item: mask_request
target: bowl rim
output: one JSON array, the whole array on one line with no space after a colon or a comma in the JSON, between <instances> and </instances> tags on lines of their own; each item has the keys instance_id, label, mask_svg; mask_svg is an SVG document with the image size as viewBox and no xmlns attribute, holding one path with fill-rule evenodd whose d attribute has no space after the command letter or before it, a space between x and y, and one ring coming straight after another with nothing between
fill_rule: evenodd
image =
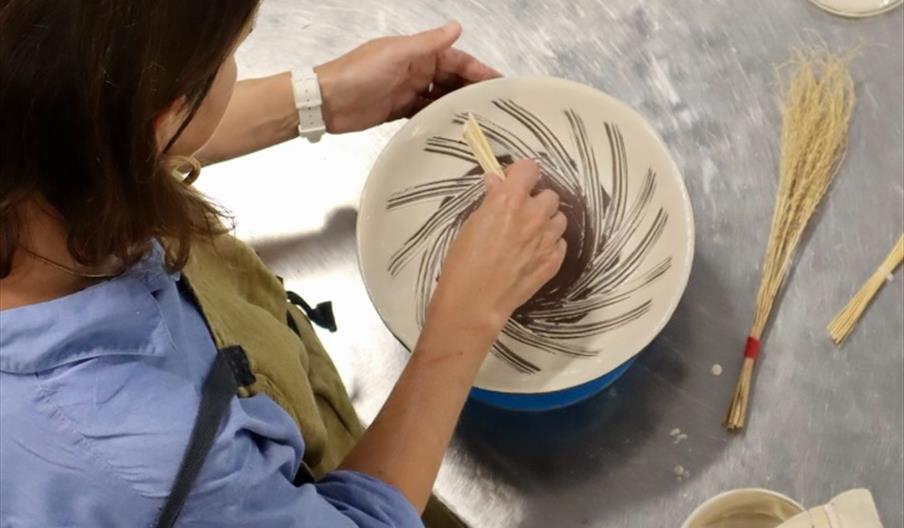
<instances>
[{"instance_id":1,"label":"bowl rim","mask_svg":"<svg viewBox=\"0 0 904 528\"><path fill-rule=\"evenodd\" d=\"M497 388L473 385L482 390L514 394L542 394L569 389L608 374L646 349L661 332L672 318L687 290L695 258L695 240L696 232L694 211L683 175L661 136L645 117L626 103L594 87L572 80L549 76L514 76L489 80L467 86L443 96L440 100L462 97L471 92L484 89L488 86L512 83L533 83L581 91L603 99L606 103L619 108L651 138L651 147L660 149L665 154L667 176L676 182L678 190L677 200L684 215L683 231L686 259L679 264L686 269L683 276L679 277L677 293L669 301L663 314L650 329L637 350L605 372L596 372L592 378L568 385L544 390L532 390L524 392L501 391ZM358 203L358 214L356 222L356 259L360 275L369 299L384 325L403 346L411 352L408 346L395 332L379 309L364 270L361 233L365 216L361 214L368 202L369 190L374 185L374 170L385 163L392 145L410 131L431 118L431 106L427 106L398 129L384 146L372 165L361 191Z\"/></svg>"},{"instance_id":2,"label":"bowl rim","mask_svg":"<svg viewBox=\"0 0 904 528\"><path fill-rule=\"evenodd\" d=\"M812 4L826 12L840 17L854 19L865 18L880 15L888 12L904 4L904 0L892 0L890 3L866 10L848 10L837 6L830 0L809 0Z\"/></svg>"},{"instance_id":3,"label":"bowl rim","mask_svg":"<svg viewBox=\"0 0 904 528\"><path fill-rule=\"evenodd\" d=\"M708 499L694 509L681 526L681 528L691 528L691 523L708 508L732 496L744 493L758 494L782 501L798 510L797 514L807 511L805 507L793 499L785 495L775 491L763 488L737 488L739 489L728 490Z\"/></svg>"}]
</instances>

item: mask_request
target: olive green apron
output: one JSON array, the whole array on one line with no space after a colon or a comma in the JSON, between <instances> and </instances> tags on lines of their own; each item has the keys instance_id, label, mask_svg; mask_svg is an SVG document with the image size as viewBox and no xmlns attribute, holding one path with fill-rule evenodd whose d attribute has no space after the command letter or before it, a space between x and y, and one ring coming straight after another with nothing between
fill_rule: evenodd
<instances>
[{"instance_id":1,"label":"olive green apron","mask_svg":"<svg viewBox=\"0 0 904 528\"><path fill-rule=\"evenodd\" d=\"M235 377L238 397L248 397L260 394L267 395L287 412L301 431L306 447L297 482L316 480L337 467L364 431L336 369L315 333L310 321L298 308L287 301L287 294L278 278L271 273L251 248L228 234L210 243L197 243L193 246L190 260L182 271L182 280L191 292L219 350L238 350L240 358L233 354L229 361L235 371L237 365L250 371L249 375ZM423 517L428 528L463 527L463 523L437 499L431 498Z\"/></svg>"}]
</instances>

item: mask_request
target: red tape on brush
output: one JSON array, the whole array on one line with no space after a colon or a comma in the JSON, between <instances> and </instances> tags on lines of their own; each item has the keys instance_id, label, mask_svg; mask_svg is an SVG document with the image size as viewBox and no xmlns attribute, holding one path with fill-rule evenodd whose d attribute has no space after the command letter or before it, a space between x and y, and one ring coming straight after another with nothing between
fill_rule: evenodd
<instances>
[{"instance_id":1,"label":"red tape on brush","mask_svg":"<svg viewBox=\"0 0 904 528\"><path fill-rule=\"evenodd\" d=\"M745 349L744 356L745 358L749 358L755 360L757 359L760 351L761 343L759 339L752 337L748 337Z\"/></svg>"}]
</instances>

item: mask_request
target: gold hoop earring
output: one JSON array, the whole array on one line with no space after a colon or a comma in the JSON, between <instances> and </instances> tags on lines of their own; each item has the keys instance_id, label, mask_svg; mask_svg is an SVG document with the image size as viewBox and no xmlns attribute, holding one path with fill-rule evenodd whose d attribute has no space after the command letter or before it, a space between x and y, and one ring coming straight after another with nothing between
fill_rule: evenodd
<instances>
[{"instance_id":1,"label":"gold hoop earring","mask_svg":"<svg viewBox=\"0 0 904 528\"><path fill-rule=\"evenodd\" d=\"M201 170L201 163L194 156L171 155L166 157L164 162L172 175L178 179L181 179L184 184L191 185L196 181L200 174Z\"/></svg>"}]
</instances>

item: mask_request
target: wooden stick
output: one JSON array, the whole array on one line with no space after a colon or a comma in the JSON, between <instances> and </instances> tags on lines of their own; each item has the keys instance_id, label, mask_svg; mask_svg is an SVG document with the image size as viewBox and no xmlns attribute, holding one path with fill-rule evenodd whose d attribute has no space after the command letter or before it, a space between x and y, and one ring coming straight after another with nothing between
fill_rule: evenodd
<instances>
[{"instance_id":1,"label":"wooden stick","mask_svg":"<svg viewBox=\"0 0 904 528\"><path fill-rule=\"evenodd\" d=\"M482 130L473 115L469 113L468 118L465 124L463 134L464 138L469 145L476 159L486 174L496 174L504 179L504 172Z\"/></svg>"},{"instance_id":2,"label":"wooden stick","mask_svg":"<svg viewBox=\"0 0 904 528\"><path fill-rule=\"evenodd\" d=\"M902 235L895 246L876 271L865 283L849 302L828 325L827 329L832 340L839 345L851 334L856 324L870 303L887 279L904 260L904 235Z\"/></svg>"}]
</instances>

